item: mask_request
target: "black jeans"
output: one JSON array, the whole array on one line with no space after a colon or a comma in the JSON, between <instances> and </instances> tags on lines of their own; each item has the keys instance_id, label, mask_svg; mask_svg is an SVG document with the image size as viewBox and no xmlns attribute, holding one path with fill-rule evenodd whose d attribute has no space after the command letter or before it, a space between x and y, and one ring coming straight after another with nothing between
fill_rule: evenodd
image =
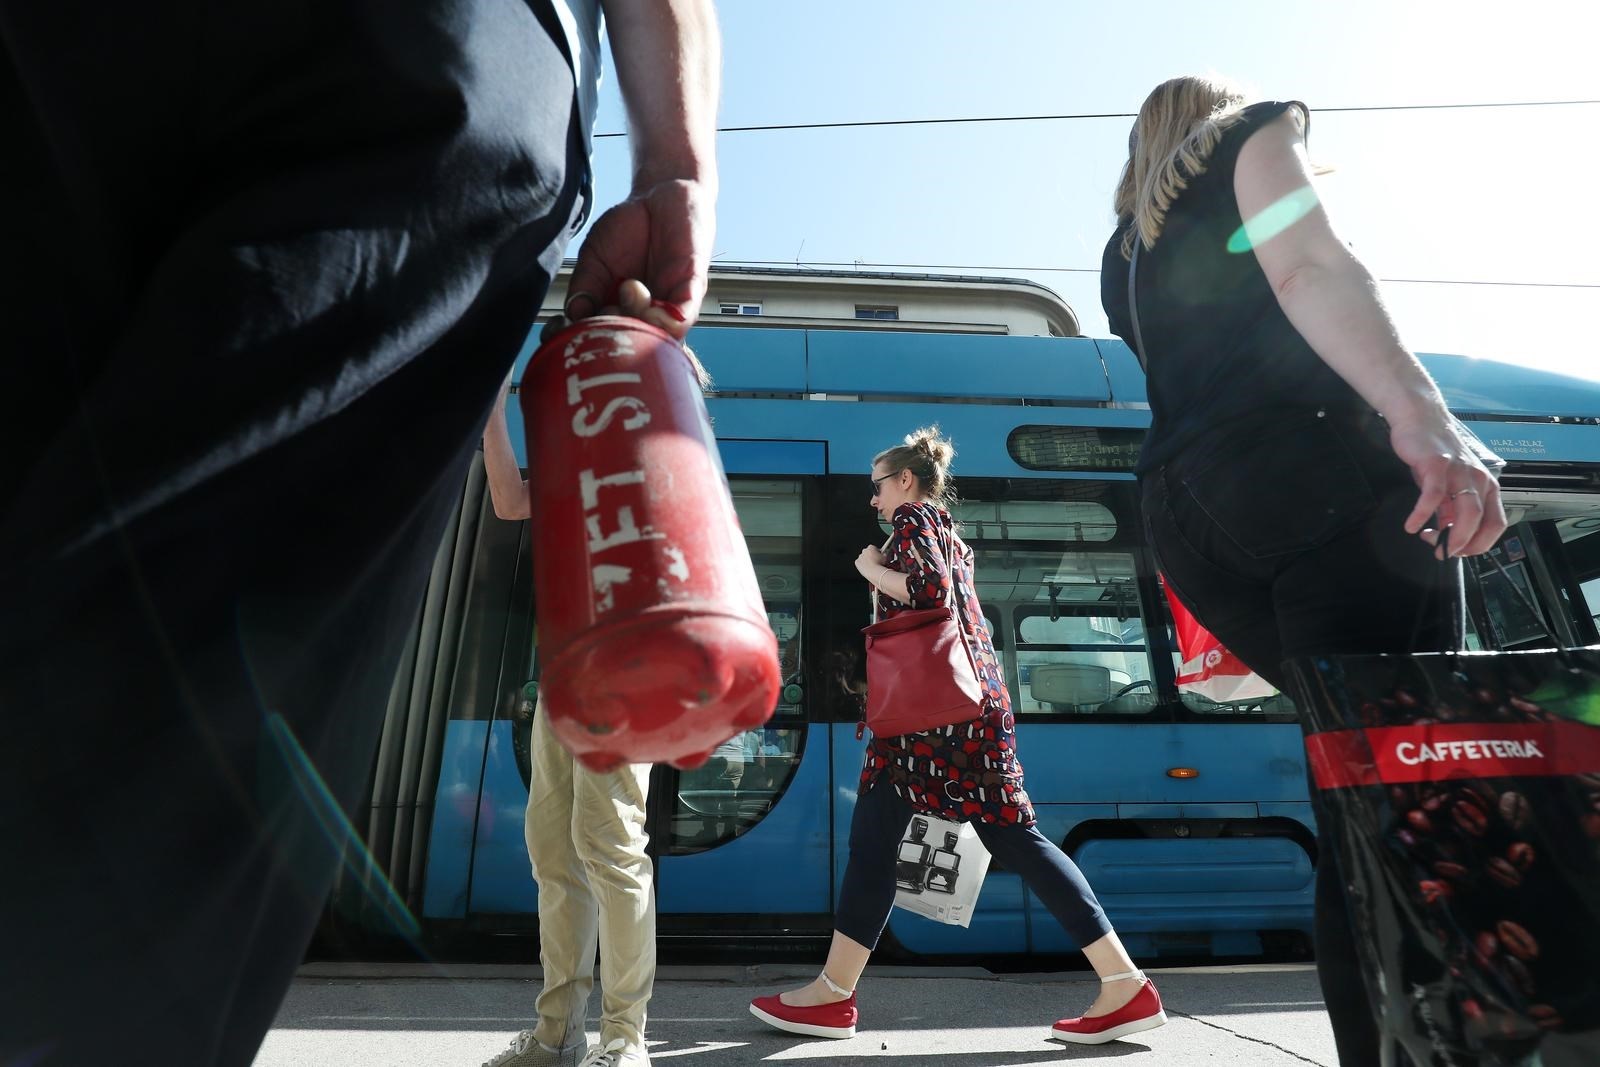
<instances>
[{"instance_id":1,"label":"black jeans","mask_svg":"<svg viewBox=\"0 0 1600 1067\"><path fill-rule=\"evenodd\" d=\"M1459 564L1440 564L1425 543L1401 528L1419 493L1406 468L1388 447L1384 423L1373 414L1294 409L1240 419L1205 436L1169 465L1140 477L1145 530L1168 584L1203 625L1257 673L1282 689L1284 661L1313 653L1360 653L1441 650L1451 641L1445 611L1454 601ZM1377 1028L1355 951L1343 886L1327 834L1319 829L1315 940L1319 976L1343 1065L1364 1067L1380 1063Z\"/></svg>"},{"instance_id":2,"label":"black jeans","mask_svg":"<svg viewBox=\"0 0 1600 1067\"><path fill-rule=\"evenodd\" d=\"M350 836L339 815L365 805L388 693L488 411L531 325L578 215L585 162L566 54L527 5L464 0L392 5L353 0L228 5L224 12L162 2L124 9L74 0L48 5L0 2L0 122L11 142L0 175L0 336L0 446L0 834L9 871L0 881L0 1063L250 1065L307 945Z\"/></svg>"},{"instance_id":3,"label":"black jeans","mask_svg":"<svg viewBox=\"0 0 1600 1067\"><path fill-rule=\"evenodd\" d=\"M857 799L850 835L850 854L835 915L835 929L868 948L875 947L893 906L896 889L895 872L897 850L914 813L909 805L881 775ZM974 827L985 848L1009 870L1018 873L1080 947L1093 943L1113 929L1082 873L1064 852L1035 828L974 822Z\"/></svg>"}]
</instances>

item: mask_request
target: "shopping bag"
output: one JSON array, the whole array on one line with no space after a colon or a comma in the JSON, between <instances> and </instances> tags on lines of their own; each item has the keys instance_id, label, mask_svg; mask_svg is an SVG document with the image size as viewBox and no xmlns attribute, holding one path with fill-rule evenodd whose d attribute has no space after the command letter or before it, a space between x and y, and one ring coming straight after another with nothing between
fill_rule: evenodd
<instances>
[{"instance_id":1,"label":"shopping bag","mask_svg":"<svg viewBox=\"0 0 1600 1067\"><path fill-rule=\"evenodd\" d=\"M990 862L990 855L978 838L972 825L919 814L913 816L897 852L895 905L938 922L965 927L969 926Z\"/></svg>"},{"instance_id":2,"label":"shopping bag","mask_svg":"<svg viewBox=\"0 0 1600 1067\"><path fill-rule=\"evenodd\" d=\"M1368 989L1381 1009L1380 1031L1421 1067L1600 1065L1600 647L1559 651L1324 656L1290 662L1291 691L1305 723L1308 764L1336 847Z\"/></svg>"},{"instance_id":3,"label":"shopping bag","mask_svg":"<svg viewBox=\"0 0 1600 1067\"><path fill-rule=\"evenodd\" d=\"M1196 693L1218 703L1257 700L1275 695L1277 690L1247 666L1199 623L1173 592L1170 586L1161 580L1173 618L1182 662L1176 679L1179 690Z\"/></svg>"}]
</instances>

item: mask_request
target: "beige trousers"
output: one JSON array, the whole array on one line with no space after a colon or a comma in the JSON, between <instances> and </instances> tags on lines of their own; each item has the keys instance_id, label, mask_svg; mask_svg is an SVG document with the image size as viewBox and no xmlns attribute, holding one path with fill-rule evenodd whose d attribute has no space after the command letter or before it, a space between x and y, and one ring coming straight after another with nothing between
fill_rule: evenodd
<instances>
[{"instance_id":1,"label":"beige trousers","mask_svg":"<svg viewBox=\"0 0 1600 1067\"><path fill-rule=\"evenodd\" d=\"M650 764L631 765L600 775L586 770L574 760L550 731L542 702L534 716L531 743L531 788L525 823L526 842L539 891L540 953L544 984L537 1000L536 1040L551 1048L580 1044L585 1031L587 1004L594 982L594 961L598 942L600 961L602 1046L618 1038L641 1048L656 964L653 867L646 853L646 801Z\"/></svg>"}]
</instances>

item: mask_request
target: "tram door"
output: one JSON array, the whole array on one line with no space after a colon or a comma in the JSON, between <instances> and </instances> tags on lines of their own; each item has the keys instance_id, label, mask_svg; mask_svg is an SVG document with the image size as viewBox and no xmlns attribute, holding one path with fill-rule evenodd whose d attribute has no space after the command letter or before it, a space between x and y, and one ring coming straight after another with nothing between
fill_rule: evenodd
<instances>
[{"instance_id":1,"label":"tram door","mask_svg":"<svg viewBox=\"0 0 1600 1067\"><path fill-rule=\"evenodd\" d=\"M671 916L732 916L772 912L823 913L829 911L826 744L808 746L801 590L803 478L730 478L769 620L778 641L784 683L774 716L765 726L730 739L701 767L681 772L659 765L652 775L649 820L657 869L657 898L664 931L672 930ZM429 873L436 917L477 917L509 929L519 925L509 918L533 915L538 900L522 831L532 774L529 747L540 674L526 524L485 524L508 558L496 571L495 649L456 670L486 674L485 686L499 696L483 700L482 718L447 752Z\"/></svg>"},{"instance_id":2,"label":"tram door","mask_svg":"<svg viewBox=\"0 0 1600 1067\"><path fill-rule=\"evenodd\" d=\"M827 744L820 727L814 742L807 721L803 589L805 478L731 477L734 502L757 575L769 622L778 640L783 685L774 715L764 727L744 732L720 746L704 766L664 776L675 785L667 810L658 813L653 829L660 855L658 905L663 914L718 916L810 914L829 911ZM725 461L732 450L724 444Z\"/></svg>"}]
</instances>

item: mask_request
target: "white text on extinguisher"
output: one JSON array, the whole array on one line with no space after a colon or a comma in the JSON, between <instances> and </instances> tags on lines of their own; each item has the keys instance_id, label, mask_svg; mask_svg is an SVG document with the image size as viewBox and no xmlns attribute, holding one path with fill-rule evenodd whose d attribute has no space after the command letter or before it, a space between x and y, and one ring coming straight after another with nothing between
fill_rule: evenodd
<instances>
[{"instance_id":1,"label":"white text on extinguisher","mask_svg":"<svg viewBox=\"0 0 1600 1067\"><path fill-rule=\"evenodd\" d=\"M592 437L606 430L619 412L630 412L622 424L624 429L631 431L641 428L650 421L650 414L644 401L635 396L617 396L608 400L597 414L593 404L583 402L583 393L592 388L607 385L637 384L642 380L638 374L619 372L582 377L575 373L567 377L569 406L574 408L572 426L574 433L581 437ZM582 335L570 342L563 353L563 368L570 370L602 357L616 358L634 354L633 342L625 331L605 330Z\"/></svg>"},{"instance_id":2,"label":"white text on extinguisher","mask_svg":"<svg viewBox=\"0 0 1600 1067\"><path fill-rule=\"evenodd\" d=\"M591 468L579 471L579 488L588 539L595 612L612 610L615 588L632 580L632 568L598 559L607 552L639 541L664 540L666 535L636 521L632 505L621 502L631 498L645 482L644 470L630 469L599 475ZM585 401L585 393L596 387L640 384L642 377L631 371L588 375L570 374L567 379L569 407L572 411L572 431L579 437L594 437L608 429L620 413L626 413L619 424L623 431L635 432L651 422L648 407L642 399L631 395L611 396L596 412L596 404ZM618 357L634 352L626 333L607 331L573 342L564 353L564 367L571 369L602 356ZM607 490L607 508L601 508L602 490ZM676 551L668 546L669 556ZM596 341L610 342L595 346Z\"/></svg>"},{"instance_id":3,"label":"white text on extinguisher","mask_svg":"<svg viewBox=\"0 0 1600 1067\"><path fill-rule=\"evenodd\" d=\"M592 556L610 549L644 540L660 540L666 537L647 526L641 527L636 524L631 506L618 505L613 513L615 529L609 534L604 532L602 526L603 515L599 511L599 492L601 488L628 485L642 485L645 480L643 470L631 470L596 478L592 470L583 470L579 475L580 493L584 506L586 527L589 537L588 547Z\"/></svg>"},{"instance_id":4,"label":"white text on extinguisher","mask_svg":"<svg viewBox=\"0 0 1600 1067\"><path fill-rule=\"evenodd\" d=\"M649 411L641 399L631 396L617 396L608 400L596 416L593 404L583 403L582 395L585 390L602 385L633 384L641 381L640 375L629 373L615 373L582 378L575 374L568 377L569 404L575 408L572 425L574 433L581 437L593 437L607 429L616 415L623 410L630 412L622 423L624 429L631 431L641 428L650 421Z\"/></svg>"}]
</instances>

